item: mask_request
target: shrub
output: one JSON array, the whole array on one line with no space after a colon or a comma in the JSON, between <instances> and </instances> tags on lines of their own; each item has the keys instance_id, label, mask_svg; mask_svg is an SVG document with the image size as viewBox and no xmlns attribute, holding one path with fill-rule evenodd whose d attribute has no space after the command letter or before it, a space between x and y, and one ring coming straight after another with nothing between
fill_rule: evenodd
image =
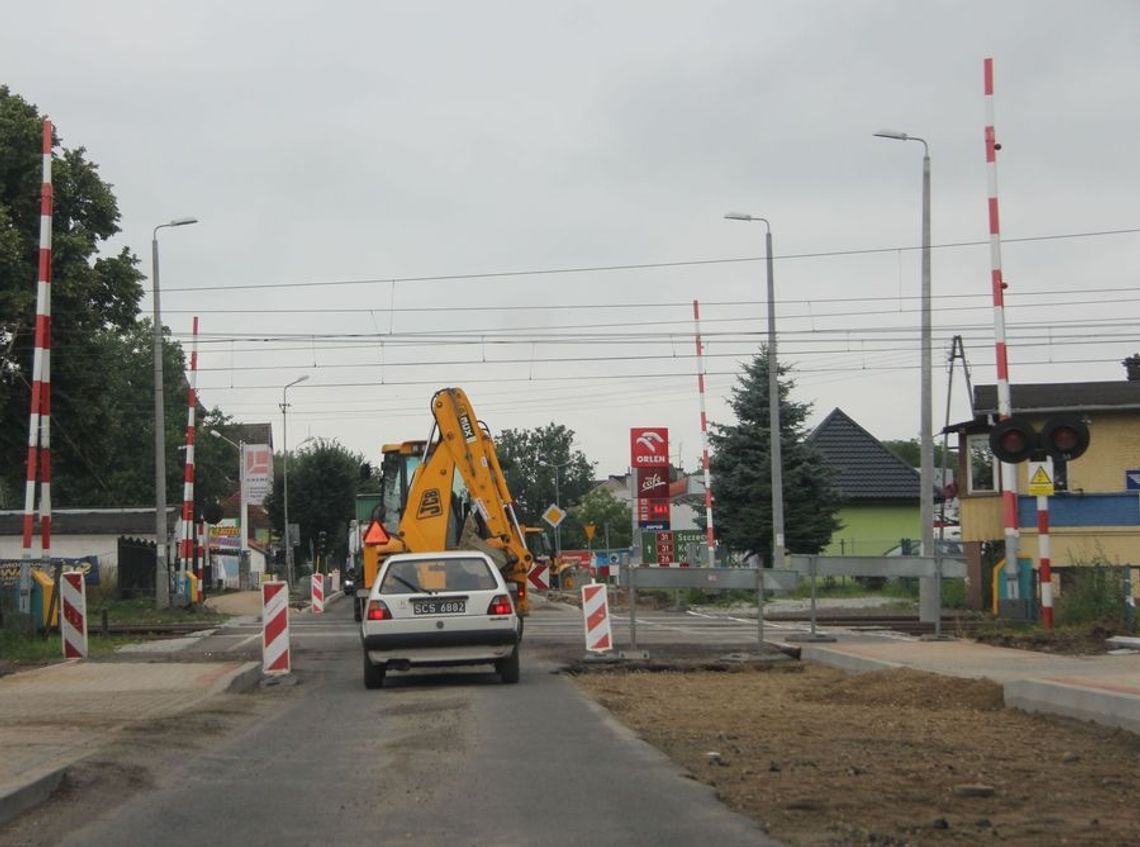
<instances>
[{"instance_id":1,"label":"shrub","mask_svg":"<svg viewBox=\"0 0 1140 847\"><path fill-rule=\"evenodd\" d=\"M1101 550L1086 560L1075 560L1072 566L1060 570L1062 588L1055 605L1055 618L1058 625L1085 624L1100 621L1123 625L1125 597L1124 586L1124 570L1120 565L1110 562Z\"/></svg>"}]
</instances>

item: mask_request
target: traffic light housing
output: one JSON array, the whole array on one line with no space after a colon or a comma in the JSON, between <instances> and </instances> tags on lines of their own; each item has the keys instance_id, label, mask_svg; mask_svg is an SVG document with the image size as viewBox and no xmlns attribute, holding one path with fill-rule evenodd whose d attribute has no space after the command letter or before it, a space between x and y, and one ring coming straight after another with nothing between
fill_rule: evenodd
<instances>
[{"instance_id":1,"label":"traffic light housing","mask_svg":"<svg viewBox=\"0 0 1140 847\"><path fill-rule=\"evenodd\" d=\"M320 530L318 534L318 549L322 554L327 552L327 532L324 530Z\"/></svg>"},{"instance_id":2,"label":"traffic light housing","mask_svg":"<svg viewBox=\"0 0 1140 847\"><path fill-rule=\"evenodd\" d=\"M1067 462L1080 457L1089 447L1090 435L1087 425L1076 416L1059 416L1048 419L1039 432L1025 418L1011 417L999 422L990 432L989 441L992 452L1001 461L1015 464L1027 460L1042 461L1048 456L1054 460L1054 486L1061 491L1067 488Z\"/></svg>"},{"instance_id":3,"label":"traffic light housing","mask_svg":"<svg viewBox=\"0 0 1140 847\"><path fill-rule=\"evenodd\" d=\"M1033 425L1023 418L1011 417L999 422L990 432L989 439L991 450L997 458L1003 462L1016 464L1027 460L1038 450L1039 436Z\"/></svg>"},{"instance_id":4,"label":"traffic light housing","mask_svg":"<svg viewBox=\"0 0 1140 847\"><path fill-rule=\"evenodd\" d=\"M1087 425L1076 417L1066 416L1053 418L1047 421L1041 431L1041 444L1044 451L1056 460L1068 461L1078 458L1087 450L1090 442L1090 436Z\"/></svg>"}]
</instances>

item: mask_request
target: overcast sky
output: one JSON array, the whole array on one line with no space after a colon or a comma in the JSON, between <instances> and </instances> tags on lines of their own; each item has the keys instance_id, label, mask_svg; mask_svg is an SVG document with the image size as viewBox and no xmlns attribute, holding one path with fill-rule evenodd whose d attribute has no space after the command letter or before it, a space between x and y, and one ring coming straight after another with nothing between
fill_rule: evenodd
<instances>
[{"instance_id":1,"label":"overcast sky","mask_svg":"<svg viewBox=\"0 0 1140 847\"><path fill-rule=\"evenodd\" d=\"M188 345L193 314L201 318L199 393L203 402L246 422L272 421L280 449L282 385L309 376L290 392L289 442L325 436L375 458L382 443L428 436L430 395L443 385L463 385L492 431L563 422L602 475L625 469L629 426L669 426L675 459L695 471L701 454L691 302L701 300L711 420L733 422L725 399L767 331L762 225L723 220L727 210L766 216L773 226L780 358L796 368L796 399L814 404L813 424L838 406L880 439L918 437L921 145L873 138L884 127L926 138L933 161L934 420L939 430L947 415L946 357L952 336L961 334L975 385L995 381L983 137L983 58L995 59L998 162L1012 381L1123 380L1122 358L1140 349L1140 174L1136 154L1140 96L1140 3L1120 2L588 2L102 2L9 3L0 32L0 80L52 117L65 146L84 146L116 193L122 214L122 238L150 270L150 230L173 217L196 215L199 225L160 231L163 320ZM969 416L960 368L952 385L951 420Z\"/></svg>"}]
</instances>

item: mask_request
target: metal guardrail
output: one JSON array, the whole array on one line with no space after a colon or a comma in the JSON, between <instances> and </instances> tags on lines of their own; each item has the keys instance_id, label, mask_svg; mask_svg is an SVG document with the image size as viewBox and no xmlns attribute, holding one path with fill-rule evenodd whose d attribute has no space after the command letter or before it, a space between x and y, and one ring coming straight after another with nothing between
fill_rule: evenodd
<instances>
[{"instance_id":1,"label":"metal guardrail","mask_svg":"<svg viewBox=\"0 0 1140 847\"><path fill-rule=\"evenodd\" d=\"M824 556L795 554L786 557L788 568L804 575L877 577L922 577L963 578L967 575L965 558L949 556Z\"/></svg>"},{"instance_id":2,"label":"metal guardrail","mask_svg":"<svg viewBox=\"0 0 1140 847\"><path fill-rule=\"evenodd\" d=\"M843 556L787 555L787 569L671 567L620 566L618 584L630 591L630 635L632 648L637 649L636 624L636 593L638 589L661 589L746 590L757 591L757 635L759 645L764 641L764 592L794 590L805 576L811 584L810 614L811 618L811 640L834 640L816 633L816 589L818 576L899 577L937 577L939 609L941 605L941 580L945 578L963 578L967 575L965 558L949 556ZM935 637L941 637L941 613L935 619Z\"/></svg>"}]
</instances>

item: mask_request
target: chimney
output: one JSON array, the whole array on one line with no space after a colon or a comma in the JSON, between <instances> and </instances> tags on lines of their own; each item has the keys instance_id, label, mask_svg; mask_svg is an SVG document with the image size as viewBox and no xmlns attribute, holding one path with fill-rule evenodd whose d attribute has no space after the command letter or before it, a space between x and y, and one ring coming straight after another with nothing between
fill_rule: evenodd
<instances>
[{"instance_id":1,"label":"chimney","mask_svg":"<svg viewBox=\"0 0 1140 847\"><path fill-rule=\"evenodd\" d=\"M1140 353L1136 353L1121 362L1126 367L1128 381L1140 381Z\"/></svg>"}]
</instances>

